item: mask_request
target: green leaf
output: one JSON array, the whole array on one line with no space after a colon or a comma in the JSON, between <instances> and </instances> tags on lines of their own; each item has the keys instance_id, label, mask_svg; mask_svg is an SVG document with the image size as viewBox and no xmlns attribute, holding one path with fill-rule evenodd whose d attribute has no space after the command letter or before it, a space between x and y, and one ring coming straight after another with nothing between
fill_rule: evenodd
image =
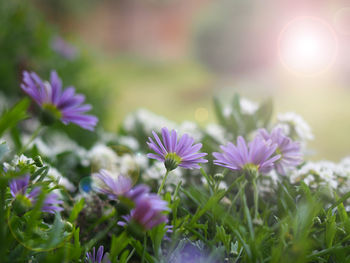
<instances>
[{"instance_id":1,"label":"green leaf","mask_svg":"<svg viewBox=\"0 0 350 263\"><path fill-rule=\"evenodd\" d=\"M77 219L79 214L84 207L85 203L85 199L83 198L78 201L80 202L75 203L70 215L69 219L67 220L72 223Z\"/></svg>"},{"instance_id":2,"label":"green leaf","mask_svg":"<svg viewBox=\"0 0 350 263\"><path fill-rule=\"evenodd\" d=\"M4 132L8 129L10 129L17 125L18 122L28 117L27 113L27 109L29 105L29 100L27 99L23 99L15 105L9 110L7 111L1 116L0 121L0 136L2 136Z\"/></svg>"}]
</instances>

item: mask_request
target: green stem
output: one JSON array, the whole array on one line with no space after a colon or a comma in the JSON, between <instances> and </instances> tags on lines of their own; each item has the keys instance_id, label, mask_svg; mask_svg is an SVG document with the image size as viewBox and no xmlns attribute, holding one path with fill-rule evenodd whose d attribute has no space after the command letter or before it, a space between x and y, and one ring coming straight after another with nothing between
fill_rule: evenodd
<instances>
[{"instance_id":1,"label":"green stem","mask_svg":"<svg viewBox=\"0 0 350 263\"><path fill-rule=\"evenodd\" d=\"M255 213L254 218L257 219L258 217L259 211L258 213L259 203L259 195L257 186L256 181L257 178L256 177L252 180L254 195L254 203Z\"/></svg>"},{"instance_id":2,"label":"green stem","mask_svg":"<svg viewBox=\"0 0 350 263\"><path fill-rule=\"evenodd\" d=\"M147 236L145 233L144 238L143 251L141 263L144 263L145 259L145 255L147 243Z\"/></svg>"},{"instance_id":3,"label":"green stem","mask_svg":"<svg viewBox=\"0 0 350 263\"><path fill-rule=\"evenodd\" d=\"M157 194L160 195L164 187L166 179L169 173L168 169L164 177L163 178L162 182L158 190Z\"/></svg>"},{"instance_id":4,"label":"green stem","mask_svg":"<svg viewBox=\"0 0 350 263\"><path fill-rule=\"evenodd\" d=\"M39 135L43 128L42 124L41 126L40 124L36 130L35 130L27 143L23 146L21 148L19 151L19 155L21 155L29 146Z\"/></svg>"}]
</instances>

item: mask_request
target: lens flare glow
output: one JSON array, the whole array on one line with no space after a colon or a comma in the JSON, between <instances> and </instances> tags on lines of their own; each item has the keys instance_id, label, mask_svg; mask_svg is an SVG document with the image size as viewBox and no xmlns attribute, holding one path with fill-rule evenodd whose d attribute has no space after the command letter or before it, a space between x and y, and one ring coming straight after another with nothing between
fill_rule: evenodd
<instances>
[{"instance_id":1,"label":"lens flare glow","mask_svg":"<svg viewBox=\"0 0 350 263\"><path fill-rule=\"evenodd\" d=\"M279 57L283 65L289 70L297 74L308 75L315 75L326 71L334 62L337 52L337 39L333 29L328 24L322 20L314 17L300 17L293 20L286 25L279 36Z\"/></svg>"}]
</instances>

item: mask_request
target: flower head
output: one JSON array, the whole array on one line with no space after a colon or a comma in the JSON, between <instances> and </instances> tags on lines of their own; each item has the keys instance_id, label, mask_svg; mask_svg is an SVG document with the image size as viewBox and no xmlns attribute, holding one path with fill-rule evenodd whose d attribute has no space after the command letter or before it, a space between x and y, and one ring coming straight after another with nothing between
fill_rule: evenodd
<instances>
[{"instance_id":1,"label":"flower head","mask_svg":"<svg viewBox=\"0 0 350 263\"><path fill-rule=\"evenodd\" d=\"M239 136L237 140L237 146L231 143L228 143L227 146L221 146L223 153L214 152L213 155L217 160L214 160L214 164L228 168L232 170L241 170L266 173L270 171L274 167L274 162L280 158L280 155L273 155L277 148L277 144L272 144L271 141L265 141L261 136L257 136L247 145L243 137Z\"/></svg>"},{"instance_id":2,"label":"flower head","mask_svg":"<svg viewBox=\"0 0 350 263\"><path fill-rule=\"evenodd\" d=\"M131 211L129 216L124 218L128 221L133 221L137 223L141 226L146 230L149 230L158 225L162 223L166 223L168 221L167 217L164 213L165 211L169 211L166 201L162 200L157 194L147 193L140 196L135 203L135 207Z\"/></svg>"},{"instance_id":3,"label":"flower head","mask_svg":"<svg viewBox=\"0 0 350 263\"><path fill-rule=\"evenodd\" d=\"M86 104L82 104L85 100L84 96L80 94L75 94L75 90L72 86L62 91L62 84L61 80L55 71L51 71L50 82L43 82L39 76L36 73L24 71L23 74L23 82L21 85L22 90L30 96L44 111L48 119L60 119L65 124L74 123L83 128L89 130L94 130L98 120L95 116L84 114L91 109L91 105Z\"/></svg>"},{"instance_id":4,"label":"flower head","mask_svg":"<svg viewBox=\"0 0 350 263\"><path fill-rule=\"evenodd\" d=\"M202 146L202 144L197 144L193 145L194 139L186 134L178 138L176 131L172 129L171 133L167 128L162 128L162 135L163 143L158 136L154 131L152 132L156 142L150 137L147 143L150 149L156 152L146 155L150 158L158 160L164 162L165 166L168 171L174 170L178 166L189 169L200 169L199 163L205 163L208 161L202 158L208 154L204 153L198 153Z\"/></svg>"},{"instance_id":5,"label":"flower head","mask_svg":"<svg viewBox=\"0 0 350 263\"><path fill-rule=\"evenodd\" d=\"M30 175L24 175L11 180L9 183L10 188L10 192L13 197L16 197L18 194L25 195L29 184Z\"/></svg>"},{"instance_id":6,"label":"flower head","mask_svg":"<svg viewBox=\"0 0 350 263\"><path fill-rule=\"evenodd\" d=\"M95 190L100 193L105 194L112 200L117 200L120 196L125 197L136 203L142 194L149 193L150 190L148 186L142 184L132 187L132 180L129 178L121 175L117 176L106 170L102 169L97 173L91 175L98 180L96 183Z\"/></svg>"},{"instance_id":7,"label":"flower head","mask_svg":"<svg viewBox=\"0 0 350 263\"><path fill-rule=\"evenodd\" d=\"M64 202L61 200L59 200L59 196L55 193L49 193L45 198L42 206L41 209L44 212L46 212L54 214L55 212L59 212L63 210L63 208L58 206Z\"/></svg>"},{"instance_id":8,"label":"flower head","mask_svg":"<svg viewBox=\"0 0 350 263\"><path fill-rule=\"evenodd\" d=\"M104 169L102 169L97 173L92 174L93 178L99 179L96 183L96 191L105 194L111 199L117 199L119 196L124 195L129 191L131 190L132 186L132 181L130 178L122 176L115 176L111 173Z\"/></svg>"},{"instance_id":9,"label":"flower head","mask_svg":"<svg viewBox=\"0 0 350 263\"><path fill-rule=\"evenodd\" d=\"M96 255L95 247L93 247L92 253L87 251L85 261L87 263L109 263L111 262L109 259L107 254L104 255L104 246L100 246Z\"/></svg>"},{"instance_id":10,"label":"flower head","mask_svg":"<svg viewBox=\"0 0 350 263\"><path fill-rule=\"evenodd\" d=\"M276 153L282 156L274 164L276 169L279 174L286 175L286 168L294 167L300 164L302 160L302 155L300 149L300 143L292 141L289 137L285 136L282 129L278 128L274 128L270 134L264 129L259 130L259 134L267 141L271 141L273 143L277 145Z\"/></svg>"},{"instance_id":11,"label":"flower head","mask_svg":"<svg viewBox=\"0 0 350 263\"><path fill-rule=\"evenodd\" d=\"M11 195L15 198L19 195L21 195L25 197L31 204L35 204L41 192L41 188L40 187L36 187L32 189L29 193L27 193L27 189L29 185L29 181L30 177L29 175L25 175L13 179L9 182L10 190ZM63 200L59 200L59 196L57 194L53 193L49 193L45 198L42 205L41 210L44 212L53 213L58 212L63 210L64 209L58 205L63 204Z\"/></svg>"}]
</instances>

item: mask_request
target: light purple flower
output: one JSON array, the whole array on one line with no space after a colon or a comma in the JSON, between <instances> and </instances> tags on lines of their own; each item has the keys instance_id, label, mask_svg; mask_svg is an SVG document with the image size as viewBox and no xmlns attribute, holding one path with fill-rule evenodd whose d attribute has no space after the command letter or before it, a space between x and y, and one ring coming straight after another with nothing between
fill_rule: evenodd
<instances>
[{"instance_id":1,"label":"light purple flower","mask_svg":"<svg viewBox=\"0 0 350 263\"><path fill-rule=\"evenodd\" d=\"M220 146L224 153L218 153L216 152L212 154L217 160L214 160L214 164L228 168L232 170L240 170L253 171L265 173L273 169L275 160L276 162L280 157L280 155L272 155L276 152L277 144L274 144L270 141L266 141L260 136L256 136L252 142L250 142L248 147L243 137L239 136L237 139L237 146L231 143L228 143L227 146Z\"/></svg>"},{"instance_id":2,"label":"light purple flower","mask_svg":"<svg viewBox=\"0 0 350 263\"><path fill-rule=\"evenodd\" d=\"M94 173L92 174L93 178L97 178L98 182L95 183L95 190L100 193L105 194L111 199L117 199L119 196L124 195L129 191L131 190L132 186L132 180L129 178L125 177L121 175L119 176L115 176L108 171L104 169L101 169L98 173Z\"/></svg>"},{"instance_id":3,"label":"light purple flower","mask_svg":"<svg viewBox=\"0 0 350 263\"><path fill-rule=\"evenodd\" d=\"M300 149L300 145L298 142L292 141L289 137L285 136L281 128L274 128L270 134L264 129L259 129L259 134L267 141L271 141L272 143L277 144L276 154L280 154L280 158L274 164L277 171L280 175L285 175L288 168L294 167L298 165L302 162L302 155Z\"/></svg>"},{"instance_id":4,"label":"light purple flower","mask_svg":"<svg viewBox=\"0 0 350 263\"><path fill-rule=\"evenodd\" d=\"M158 195L150 193L142 195L135 203L135 207L131 211L129 216L125 217L126 221L132 221L136 222L140 225L146 230L149 230L158 225L162 223L166 223L168 221L167 217L164 213L165 211L169 211L168 204L167 202L161 199Z\"/></svg>"},{"instance_id":5,"label":"light purple flower","mask_svg":"<svg viewBox=\"0 0 350 263\"><path fill-rule=\"evenodd\" d=\"M66 42L62 37L58 36L54 37L51 43L51 45L52 49L63 57L69 60L73 60L77 55L77 49L73 46Z\"/></svg>"},{"instance_id":6,"label":"light purple flower","mask_svg":"<svg viewBox=\"0 0 350 263\"><path fill-rule=\"evenodd\" d=\"M39 196L41 192L41 188L40 187L36 187L32 189L29 193L27 193L27 189L29 185L29 183L30 175L26 175L13 179L9 182L10 192L15 199L17 195L22 195L26 197L33 205L37 202L38 196ZM44 212L53 213L58 212L63 210L63 208L59 206L59 205L63 203L63 201L59 199L58 195L54 193L49 193L45 198L42 206L41 209Z\"/></svg>"},{"instance_id":7,"label":"light purple flower","mask_svg":"<svg viewBox=\"0 0 350 263\"><path fill-rule=\"evenodd\" d=\"M61 80L55 71L51 71L50 82L43 82L36 73L24 71L23 74L23 82L21 85L22 90L28 94L40 107L54 117L61 120L66 125L69 123L74 123L83 128L89 130L93 130L99 120L95 116L84 114L91 109L91 105L87 104L82 104L85 100L84 96L80 94L75 94L75 90L74 87L69 87L62 91L62 84Z\"/></svg>"},{"instance_id":8,"label":"light purple flower","mask_svg":"<svg viewBox=\"0 0 350 263\"><path fill-rule=\"evenodd\" d=\"M25 195L29 184L30 175L24 175L11 180L9 181L10 192L13 197L16 197L18 194Z\"/></svg>"},{"instance_id":9,"label":"light purple flower","mask_svg":"<svg viewBox=\"0 0 350 263\"><path fill-rule=\"evenodd\" d=\"M109 263L111 262L109 259L107 254L104 255L104 246L100 246L96 255L95 247L93 247L92 253L87 251L85 261L87 263Z\"/></svg>"},{"instance_id":10,"label":"light purple flower","mask_svg":"<svg viewBox=\"0 0 350 263\"><path fill-rule=\"evenodd\" d=\"M46 212L54 214L55 212L59 212L63 210L63 208L58 205L63 204L63 200L59 200L59 196L57 194L53 193L50 193L46 196L41 209L44 212Z\"/></svg>"},{"instance_id":11,"label":"light purple flower","mask_svg":"<svg viewBox=\"0 0 350 263\"><path fill-rule=\"evenodd\" d=\"M133 187L131 178L126 177L121 175L117 176L108 171L102 168L98 173L94 173L91 175L99 181L95 181L95 190L100 193L105 194L112 200L117 200L121 196L128 198L136 203L140 196L150 191L149 187L143 184Z\"/></svg>"},{"instance_id":12,"label":"light purple flower","mask_svg":"<svg viewBox=\"0 0 350 263\"><path fill-rule=\"evenodd\" d=\"M204 153L198 153L202 146L200 143L193 145L194 139L186 134L178 138L176 131L172 129L171 133L167 128L162 128L162 142L154 130L152 133L156 141L155 143L151 137L147 143L150 149L152 149L155 153L151 153L147 154L148 157L154 159L164 162L166 168L169 171L174 169L178 166L188 169L200 169L199 163L205 163L208 161L202 158L208 154Z\"/></svg>"}]
</instances>

